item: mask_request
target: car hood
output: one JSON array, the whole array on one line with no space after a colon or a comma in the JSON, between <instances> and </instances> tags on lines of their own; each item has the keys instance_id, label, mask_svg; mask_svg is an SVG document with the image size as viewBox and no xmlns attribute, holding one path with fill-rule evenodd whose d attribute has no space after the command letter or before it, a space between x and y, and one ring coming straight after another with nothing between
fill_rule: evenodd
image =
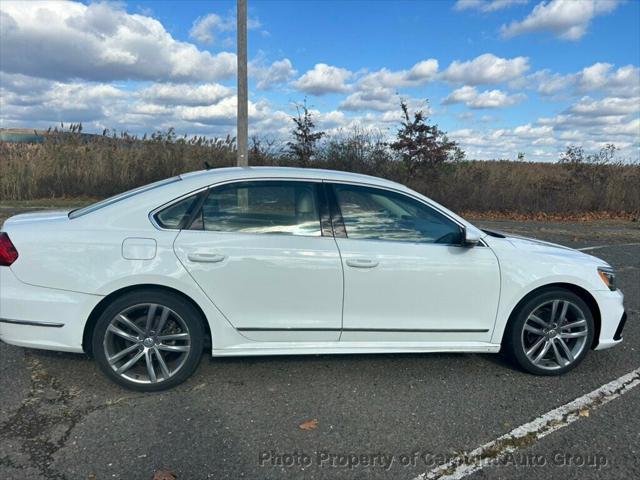
<instances>
[{"instance_id":1,"label":"car hood","mask_svg":"<svg viewBox=\"0 0 640 480\"><path fill-rule=\"evenodd\" d=\"M583 263L590 263L602 266L608 266L607 262L603 260L575 249L561 245L531 238L508 234L501 233L502 238L500 240L507 243L514 248L523 250L529 253L558 257L558 260L568 261L575 261ZM489 237L487 239L495 240Z\"/></svg>"},{"instance_id":2,"label":"car hood","mask_svg":"<svg viewBox=\"0 0 640 480\"><path fill-rule=\"evenodd\" d=\"M527 237L520 236L514 235L509 235L505 238L513 245L518 248L525 248L534 249L543 248L559 249L567 251L578 252L577 250L562 245Z\"/></svg>"}]
</instances>

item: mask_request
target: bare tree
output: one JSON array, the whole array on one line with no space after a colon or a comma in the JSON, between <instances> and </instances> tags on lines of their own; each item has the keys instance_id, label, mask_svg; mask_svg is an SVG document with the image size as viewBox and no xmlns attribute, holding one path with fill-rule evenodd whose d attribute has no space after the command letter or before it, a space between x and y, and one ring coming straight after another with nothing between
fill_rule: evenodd
<instances>
[{"instance_id":1,"label":"bare tree","mask_svg":"<svg viewBox=\"0 0 640 480\"><path fill-rule=\"evenodd\" d=\"M405 167L407 178L413 177L420 167L436 167L447 161L456 161L464 159L464 153L458 146L456 142L449 140L445 133L439 129L437 125L429 125L429 119L421 109L411 114L406 102L402 100L400 104L402 112L402 121L401 126L397 133L396 140L390 144L390 148L399 154Z\"/></svg>"},{"instance_id":2,"label":"bare tree","mask_svg":"<svg viewBox=\"0 0 640 480\"><path fill-rule=\"evenodd\" d=\"M295 127L291 132L293 136L293 141L287 142L289 152L294 159L302 166L308 166L316 150L317 142L326 135L324 131L314 131L316 126L313 120L312 115L308 108L306 98L304 102L296 105L297 116L292 117Z\"/></svg>"},{"instance_id":3,"label":"bare tree","mask_svg":"<svg viewBox=\"0 0 640 480\"><path fill-rule=\"evenodd\" d=\"M255 135L250 138L249 157L251 165L270 165L275 164L278 157L277 144L276 139L272 137L258 136Z\"/></svg>"},{"instance_id":4,"label":"bare tree","mask_svg":"<svg viewBox=\"0 0 640 480\"><path fill-rule=\"evenodd\" d=\"M558 162L559 163L573 165L585 164L602 165L606 165L614 163L618 148L613 144L607 144L596 153L585 154L584 147L572 145L567 147L566 151L562 153Z\"/></svg>"},{"instance_id":5,"label":"bare tree","mask_svg":"<svg viewBox=\"0 0 640 480\"><path fill-rule=\"evenodd\" d=\"M566 151L561 154L559 161L559 163L573 165L580 164L584 163L585 156L583 147L577 146L572 145L567 147Z\"/></svg>"}]
</instances>

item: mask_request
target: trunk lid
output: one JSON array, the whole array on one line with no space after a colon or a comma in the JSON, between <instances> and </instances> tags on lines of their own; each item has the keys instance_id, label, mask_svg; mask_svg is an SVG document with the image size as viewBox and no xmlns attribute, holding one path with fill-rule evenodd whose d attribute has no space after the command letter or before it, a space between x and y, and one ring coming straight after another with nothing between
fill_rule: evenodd
<instances>
[{"instance_id":1,"label":"trunk lid","mask_svg":"<svg viewBox=\"0 0 640 480\"><path fill-rule=\"evenodd\" d=\"M49 210L47 211L38 211L27 213L18 214L7 219L4 223L3 230L8 227L16 226L41 222L51 222L68 221L69 219L68 215L70 210L55 210L53 211Z\"/></svg>"}]
</instances>

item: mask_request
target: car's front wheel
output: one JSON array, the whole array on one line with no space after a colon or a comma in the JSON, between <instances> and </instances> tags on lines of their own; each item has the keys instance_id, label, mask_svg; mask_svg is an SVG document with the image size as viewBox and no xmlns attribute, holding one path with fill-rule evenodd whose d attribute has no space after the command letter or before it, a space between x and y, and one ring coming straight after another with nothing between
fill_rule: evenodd
<instances>
[{"instance_id":1,"label":"car's front wheel","mask_svg":"<svg viewBox=\"0 0 640 480\"><path fill-rule=\"evenodd\" d=\"M592 313L587 304L576 294L564 289L554 289L539 292L519 307L512 317L505 333L504 348L508 356L526 371L539 375L559 375L568 371L577 366L585 357L592 343L594 332L594 322Z\"/></svg>"},{"instance_id":2,"label":"car's front wheel","mask_svg":"<svg viewBox=\"0 0 640 480\"><path fill-rule=\"evenodd\" d=\"M179 296L166 292L150 290L140 290L128 293L118 298L106 308L97 321L93 335L93 353L98 364L105 374L117 383L127 388L140 391L155 391L164 390L175 386L187 379L197 367L202 354L204 333L201 315L189 302Z\"/></svg>"}]
</instances>

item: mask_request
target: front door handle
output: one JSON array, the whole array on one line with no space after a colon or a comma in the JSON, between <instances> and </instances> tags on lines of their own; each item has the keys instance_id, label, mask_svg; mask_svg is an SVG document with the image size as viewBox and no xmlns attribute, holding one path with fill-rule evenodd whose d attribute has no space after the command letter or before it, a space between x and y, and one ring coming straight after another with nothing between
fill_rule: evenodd
<instances>
[{"instance_id":1,"label":"front door handle","mask_svg":"<svg viewBox=\"0 0 640 480\"><path fill-rule=\"evenodd\" d=\"M346 262L348 266L356 268L373 268L377 266L379 262L376 260L364 258L357 258L353 259L348 259Z\"/></svg>"},{"instance_id":2,"label":"front door handle","mask_svg":"<svg viewBox=\"0 0 640 480\"><path fill-rule=\"evenodd\" d=\"M186 256L190 261L194 262L213 263L217 263L223 261L226 257L225 255L214 253L190 253Z\"/></svg>"}]
</instances>

